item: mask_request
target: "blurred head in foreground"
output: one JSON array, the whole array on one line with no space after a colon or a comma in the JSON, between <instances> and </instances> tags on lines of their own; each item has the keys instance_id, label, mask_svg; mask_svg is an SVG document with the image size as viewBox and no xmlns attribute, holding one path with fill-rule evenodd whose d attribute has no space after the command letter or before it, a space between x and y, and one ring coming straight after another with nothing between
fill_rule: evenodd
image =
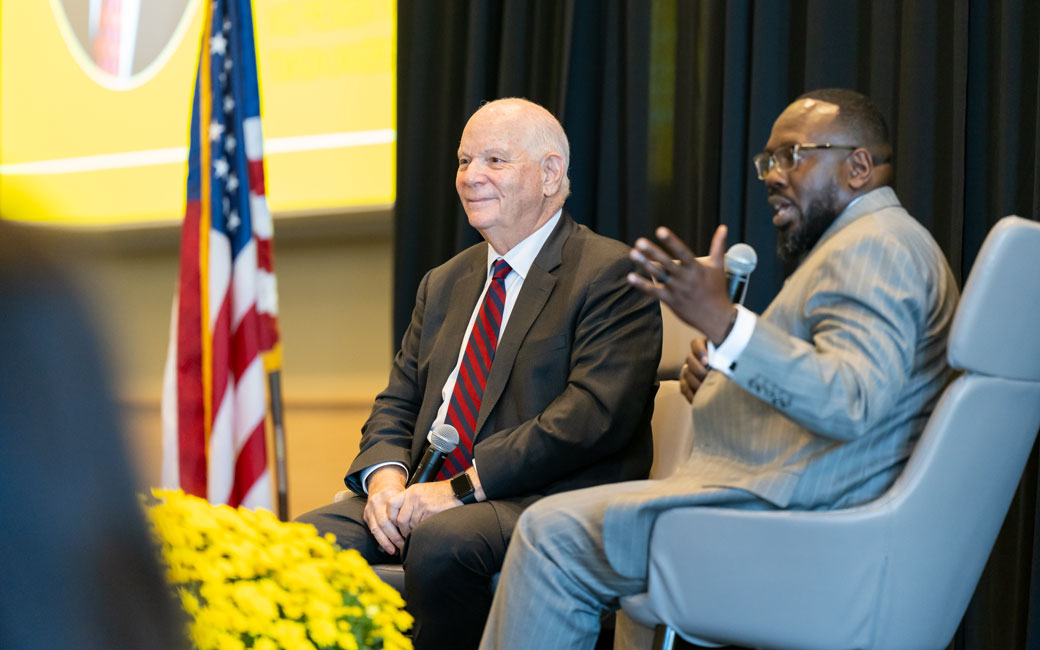
<instances>
[{"instance_id":1,"label":"blurred head in foreground","mask_svg":"<svg viewBox=\"0 0 1040 650\"><path fill-rule=\"evenodd\" d=\"M160 572L157 551L148 536L123 446L100 349L76 294L22 229L0 221L0 503L5 522L0 527L0 647L9 650L70 648L87 649L185 648L183 626Z\"/></svg>"}]
</instances>

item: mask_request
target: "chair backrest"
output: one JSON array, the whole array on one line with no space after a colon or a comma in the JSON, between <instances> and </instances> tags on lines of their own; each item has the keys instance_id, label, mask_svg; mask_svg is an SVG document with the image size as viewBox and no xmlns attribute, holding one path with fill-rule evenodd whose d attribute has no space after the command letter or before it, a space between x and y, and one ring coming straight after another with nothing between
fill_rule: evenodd
<instances>
[{"instance_id":1,"label":"chair backrest","mask_svg":"<svg viewBox=\"0 0 1040 650\"><path fill-rule=\"evenodd\" d=\"M1009 216L994 226L975 262L956 313L948 349L950 365L965 372L945 390L903 474L887 494L870 506L888 510L886 577L879 600L876 647L930 647L949 642L969 602L1005 516L1040 425L1040 338L1037 334L1040 317L1040 276L1035 270L1040 254L1040 224Z\"/></svg>"},{"instance_id":2,"label":"chair backrest","mask_svg":"<svg viewBox=\"0 0 1040 650\"><path fill-rule=\"evenodd\" d=\"M680 320L671 309L662 304L661 308L662 316L662 354L657 376L661 380L670 380L678 378L679 371L690 351L690 341L696 336L702 335L698 330Z\"/></svg>"},{"instance_id":3,"label":"chair backrest","mask_svg":"<svg viewBox=\"0 0 1040 650\"><path fill-rule=\"evenodd\" d=\"M650 478L661 479L673 474L684 460L688 458L692 449L693 437L693 423L691 406L680 392L678 379L661 380L655 399L653 417L651 422L654 449L653 462L650 472Z\"/></svg>"},{"instance_id":4,"label":"chair backrest","mask_svg":"<svg viewBox=\"0 0 1040 650\"><path fill-rule=\"evenodd\" d=\"M679 371L689 353L691 339L700 335L699 331L683 322L666 306L662 305L662 355L658 371L659 389L655 399L652 424L654 451L653 463L650 473L650 478L663 478L674 472L682 460L688 457L693 439L691 406L680 393L678 378Z\"/></svg>"}]
</instances>

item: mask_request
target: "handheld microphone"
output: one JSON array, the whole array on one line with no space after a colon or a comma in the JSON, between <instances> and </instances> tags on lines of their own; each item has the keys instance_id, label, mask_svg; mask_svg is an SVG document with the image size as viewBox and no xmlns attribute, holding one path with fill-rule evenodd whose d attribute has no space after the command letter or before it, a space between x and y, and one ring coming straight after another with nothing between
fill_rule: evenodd
<instances>
[{"instance_id":1,"label":"handheld microphone","mask_svg":"<svg viewBox=\"0 0 1040 650\"><path fill-rule=\"evenodd\" d=\"M757 254L751 246L745 243L737 243L730 247L726 253L724 262L729 296L732 302L742 305L745 299L750 275L757 265Z\"/></svg>"},{"instance_id":2,"label":"handheld microphone","mask_svg":"<svg viewBox=\"0 0 1040 650\"><path fill-rule=\"evenodd\" d=\"M428 482L434 480L440 471L445 461L446 457L452 453L459 444L459 432L451 425L445 423L431 429L427 437L429 445L415 473L408 482L406 488L414 484Z\"/></svg>"}]
</instances>

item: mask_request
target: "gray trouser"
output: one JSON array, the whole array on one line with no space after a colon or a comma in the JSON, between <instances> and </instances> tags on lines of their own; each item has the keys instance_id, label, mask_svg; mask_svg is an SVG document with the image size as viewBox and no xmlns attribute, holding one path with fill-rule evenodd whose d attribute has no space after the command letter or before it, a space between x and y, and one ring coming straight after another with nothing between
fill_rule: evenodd
<instances>
[{"instance_id":1,"label":"gray trouser","mask_svg":"<svg viewBox=\"0 0 1040 650\"><path fill-rule=\"evenodd\" d=\"M600 615L606 609L616 609L619 597L645 590L645 578L622 577L611 568L603 549L602 522L607 503L615 495L644 488L648 481L636 481L590 488L546 497L525 510L514 530L481 644L482 650L576 649L593 648L600 630Z\"/></svg>"},{"instance_id":2,"label":"gray trouser","mask_svg":"<svg viewBox=\"0 0 1040 650\"><path fill-rule=\"evenodd\" d=\"M613 569L604 550L603 522L608 506L616 497L645 489L654 483L648 480L605 485L546 497L524 511L513 533L480 647L484 650L553 650L593 649L598 636L600 616L604 610L618 609L621 597L646 592L646 566L639 576L623 576ZM773 507L743 491L720 489L699 493L697 501L707 506L760 509ZM639 625L627 620L626 637L638 637L630 627Z\"/></svg>"}]
</instances>

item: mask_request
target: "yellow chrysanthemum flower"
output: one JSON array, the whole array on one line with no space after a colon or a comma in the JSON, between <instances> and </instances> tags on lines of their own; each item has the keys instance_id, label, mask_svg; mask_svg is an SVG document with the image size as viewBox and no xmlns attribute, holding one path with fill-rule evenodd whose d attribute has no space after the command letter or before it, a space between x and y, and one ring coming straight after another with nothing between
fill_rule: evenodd
<instances>
[{"instance_id":1,"label":"yellow chrysanthemum flower","mask_svg":"<svg viewBox=\"0 0 1040 650\"><path fill-rule=\"evenodd\" d=\"M311 525L279 522L271 512L209 505L205 500L172 491L152 491L157 503L146 507L167 567L166 575L191 619L188 633L198 650L327 650L411 650L411 641L402 633L413 624L399 593L378 578L357 551L338 549L331 534L321 537Z\"/></svg>"}]
</instances>

